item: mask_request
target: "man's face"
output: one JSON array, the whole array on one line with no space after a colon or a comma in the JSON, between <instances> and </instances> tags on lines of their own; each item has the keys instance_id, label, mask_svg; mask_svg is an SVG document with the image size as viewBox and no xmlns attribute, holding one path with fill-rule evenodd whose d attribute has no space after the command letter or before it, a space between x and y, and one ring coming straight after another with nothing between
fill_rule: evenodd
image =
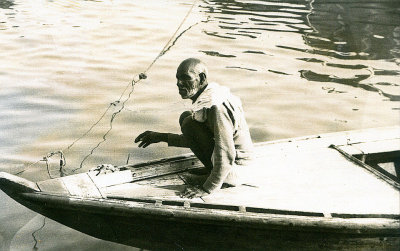
<instances>
[{"instance_id":1,"label":"man's face","mask_svg":"<svg viewBox=\"0 0 400 251\"><path fill-rule=\"evenodd\" d=\"M198 92L200 84L200 79L198 75L194 71L189 68L191 67L179 67L177 71L176 77L177 79L177 84L179 91L180 96L181 95L182 99L188 99L192 97Z\"/></svg>"}]
</instances>

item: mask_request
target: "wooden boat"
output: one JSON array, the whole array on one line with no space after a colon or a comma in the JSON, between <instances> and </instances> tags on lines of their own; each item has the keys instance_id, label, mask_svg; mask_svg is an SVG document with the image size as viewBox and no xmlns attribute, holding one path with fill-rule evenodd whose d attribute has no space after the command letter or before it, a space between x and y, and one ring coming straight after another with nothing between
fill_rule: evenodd
<instances>
[{"instance_id":1,"label":"wooden boat","mask_svg":"<svg viewBox=\"0 0 400 251\"><path fill-rule=\"evenodd\" d=\"M32 210L72 228L98 238L146 249L211 250L275 249L286 250L400 250L400 184L395 172L400 155L400 126L320 135L261 143L256 145L256 159L253 164L243 168L243 185L222 189L217 193L194 199L183 199L176 195L188 185L201 181L201 177L192 173L192 169L202 168L199 162L192 154L132 165L118 167L116 171L99 170L37 182L33 182L7 173L0 173L0 188L12 198Z\"/></svg>"}]
</instances>

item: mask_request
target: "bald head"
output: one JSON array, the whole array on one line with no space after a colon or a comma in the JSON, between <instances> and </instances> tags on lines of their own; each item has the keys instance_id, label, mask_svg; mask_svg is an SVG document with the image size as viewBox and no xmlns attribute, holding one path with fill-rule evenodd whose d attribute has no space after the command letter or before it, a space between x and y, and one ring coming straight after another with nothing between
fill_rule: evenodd
<instances>
[{"instance_id":1,"label":"bald head","mask_svg":"<svg viewBox=\"0 0 400 251\"><path fill-rule=\"evenodd\" d=\"M207 77L208 73L208 71L206 65L200 60L196 58L189 58L183 61L182 61L177 70L177 72L190 72L194 74L199 75L200 73L204 73Z\"/></svg>"},{"instance_id":2,"label":"bald head","mask_svg":"<svg viewBox=\"0 0 400 251\"><path fill-rule=\"evenodd\" d=\"M198 59L194 58L189 58L183 61L182 61L177 70L176 76L177 80L177 85L179 89L180 94L183 99L187 99L189 98L193 99L196 95L203 87L207 85L207 77L208 73L206 65Z\"/></svg>"}]
</instances>

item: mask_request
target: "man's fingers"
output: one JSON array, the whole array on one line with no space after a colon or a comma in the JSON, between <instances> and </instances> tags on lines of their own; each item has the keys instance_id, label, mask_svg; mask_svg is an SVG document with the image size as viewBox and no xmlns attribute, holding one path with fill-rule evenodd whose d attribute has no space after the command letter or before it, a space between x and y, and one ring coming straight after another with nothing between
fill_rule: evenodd
<instances>
[{"instance_id":1,"label":"man's fingers","mask_svg":"<svg viewBox=\"0 0 400 251\"><path fill-rule=\"evenodd\" d=\"M182 198L186 196L185 195L188 193L188 188L184 188L186 189L180 193L180 197Z\"/></svg>"},{"instance_id":2,"label":"man's fingers","mask_svg":"<svg viewBox=\"0 0 400 251\"><path fill-rule=\"evenodd\" d=\"M144 148L148 146L148 145L152 143L151 141L150 134L149 136L148 131L144 132L146 133L143 133L137 137L137 141L135 139L135 142L138 142L141 141L138 146L138 147L142 147Z\"/></svg>"},{"instance_id":3,"label":"man's fingers","mask_svg":"<svg viewBox=\"0 0 400 251\"><path fill-rule=\"evenodd\" d=\"M145 137L141 139L141 141L138 146L139 147L143 147L144 148L146 144L148 145L149 144L148 139L146 136Z\"/></svg>"},{"instance_id":4,"label":"man's fingers","mask_svg":"<svg viewBox=\"0 0 400 251\"><path fill-rule=\"evenodd\" d=\"M192 188L190 187L188 187L181 193L180 197L183 198L187 198L191 199L192 198L196 195L196 191Z\"/></svg>"},{"instance_id":5,"label":"man's fingers","mask_svg":"<svg viewBox=\"0 0 400 251\"><path fill-rule=\"evenodd\" d=\"M135 142L136 143L142 140L143 140L143 138L147 135L149 131L146 131L142 133L136 137Z\"/></svg>"}]
</instances>

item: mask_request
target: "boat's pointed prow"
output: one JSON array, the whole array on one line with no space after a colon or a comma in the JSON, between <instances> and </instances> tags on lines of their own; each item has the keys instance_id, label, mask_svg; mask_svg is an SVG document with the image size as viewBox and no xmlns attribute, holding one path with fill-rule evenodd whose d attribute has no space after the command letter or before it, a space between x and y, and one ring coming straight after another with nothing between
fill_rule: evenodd
<instances>
[{"instance_id":1,"label":"boat's pointed prow","mask_svg":"<svg viewBox=\"0 0 400 251\"><path fill-rule=\"evenodd\" d=\"M40 191L36 183L30 181L20 177L4 172L0 172L0 189L4 191L5 193L9 195L28 192L35 192Z\"/></svg>"}]
</instances>

